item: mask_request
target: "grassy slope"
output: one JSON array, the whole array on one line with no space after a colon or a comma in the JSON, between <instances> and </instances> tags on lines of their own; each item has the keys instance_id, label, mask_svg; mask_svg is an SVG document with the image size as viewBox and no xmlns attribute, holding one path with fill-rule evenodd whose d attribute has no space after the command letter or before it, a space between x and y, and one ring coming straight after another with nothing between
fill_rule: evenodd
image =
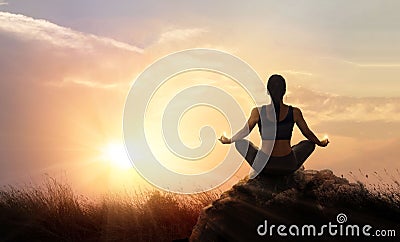
<instances>
[{"instance_id":1,"label":"grassy slope","mask_svg":"<svg viewBox=\"0 0 400 242\"><path fill-rule=\"evenodd\" d=\"M153 192L129 195L104 197L101 201L93 201L81 196L76 196L68 185L59 183L53 179L48 179L43 186L20 189L13 187L6 187L0 191L0 241L170 241L174 239L189 237L192 229L196 222L201 208L217 198L217 194L209 193L194 195L176 195L167 193Z\"/></svg>"}]
</instances>

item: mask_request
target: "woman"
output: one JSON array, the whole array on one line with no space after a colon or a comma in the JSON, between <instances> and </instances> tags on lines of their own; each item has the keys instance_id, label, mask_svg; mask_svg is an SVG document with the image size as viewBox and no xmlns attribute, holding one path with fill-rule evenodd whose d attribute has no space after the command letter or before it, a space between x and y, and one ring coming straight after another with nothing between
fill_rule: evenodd
<instances>
[{"instance_id":1,"label":"woman","mask_svg":"<svg viewBox=\"0 0 400 242\"><path fill-rule=\"evenodd\" d=\"M286 91L286 86L285 79L279 75L273 75L268 79L267 89L272 99L273 109L271 105L265 105L259 108L255 108L251 111L251 115L246 125L231 138L223 136L219 139L223 144L228 144L235 143L235 147L251 166L258 163L257 160L261 158L261 162L269 159L265 167L263 168L262 173L269 174L284 175L292 173L302 166L302 165L315 149L315 145L325 147L329 144L329 139L319 140L309 128L303 117L300 109L283 103L283 97ZM254 144L244 139L252 130L257 123L262 140L262 144L260 152ZM302 133L307 139L293 146L290 145L294 124L297 125ZM274 127L274 114L276 122L276 133ZM271 156L266 155L272 150Z\"/></svg>"}]
</instances>

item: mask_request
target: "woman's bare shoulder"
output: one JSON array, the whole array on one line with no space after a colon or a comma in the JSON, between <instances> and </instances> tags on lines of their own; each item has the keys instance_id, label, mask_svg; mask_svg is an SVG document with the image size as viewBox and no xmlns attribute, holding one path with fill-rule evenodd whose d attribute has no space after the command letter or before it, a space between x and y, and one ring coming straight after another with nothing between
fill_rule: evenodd
<instances>
[{"instance_id":1,"label":"woman's bare shoulder","mask_svg":"<svg viewBox=\"0 0 400 242\"><path fill-rule=\"evenodd\" d=\"M300 108L293 106L292 105L293 111L293 115L295 119L296 120L298 119L296 118L302 117L302 113Z\"/></svg>"},{"instance_id":2,"label":"woman's bare shoulder","mask_svg":"<svg viewBox=\"0 0 400 242\"><path fill-rule=\"evenodd\" d=\"M259 108L261 107L255 107L251 110L250 119L250 120L254 120L254 121L258 122L258 121L260 117L261 108L260 110Z\"/></svg>"},{"instance_id":3,"label":"woman's bare shoulder","mask_svg":"<svg viewBox=\"0 0 400 242\"><path fill-rule=\"evenodd\" d=\"M287 105L291 107L292 107L293 111L296 112L300 112L301 111L300 108L297 107L293 105Z\"/></svg>"},{"instance_id":4,"label":"woman's bare shoulder","mask_svg":"<svg viewBox=\"0 0 400 242\"><path fill-rule=\"evenodd\" d=\"M300 108L296 107L297 106L292 106L293 110L296 111L301 111Z\"/></svg>"},{"instance_id":5,"label":"woman's bare shoulder","mask_svg":"<svg viewBox=\"0 0 400 242\"><path fill-rule=\"evenodd\" d=\"M255 107L251 110L251 115L254 116L258 116L261 111L261 109L262 107L257 106Z\"/></svg>"}]
</instances>

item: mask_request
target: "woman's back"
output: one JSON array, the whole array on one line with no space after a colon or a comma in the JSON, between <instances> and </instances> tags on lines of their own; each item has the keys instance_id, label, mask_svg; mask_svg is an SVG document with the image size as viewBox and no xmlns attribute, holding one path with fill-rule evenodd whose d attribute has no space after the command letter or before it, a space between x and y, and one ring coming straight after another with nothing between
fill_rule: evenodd
<instances>
[{"instance_id":1,"label":"woman's back","mask_svg":"<svg viewBox=\"0 0 400 242\"><path fill-rule=\"evenodd\" d=\"M291 152L290 137L286 134L282 135L278 134L280 136L287 136L287 138L279 139L273 139L275 138L270 139L262 134L262 145L261 150L268 154L272 148L271 156L283 156L287 155ZM284 127L285 129L290 129L290 132L292 132L294 121L294 108L288 105L282 103L280 109L279 122L284 122L292 126L290 127ZM275 113L271 105L265 105L265 112L260 111L260 118L258 124L266 123L263 125L268 126L268 123L273 122ZM260 132L268 130L275 130L270 127L260 127ZM288 130L281 129L277 131L283 133L288 133ZM262 115L265 115L263 119L261 123Z\"/></svg>"}]
</instances>

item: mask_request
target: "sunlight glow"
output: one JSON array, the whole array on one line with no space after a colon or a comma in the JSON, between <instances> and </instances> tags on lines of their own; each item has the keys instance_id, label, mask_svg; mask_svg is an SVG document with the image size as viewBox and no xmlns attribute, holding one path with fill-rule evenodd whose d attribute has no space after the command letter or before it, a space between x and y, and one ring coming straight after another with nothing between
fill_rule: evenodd
<instances>
[{"instance_id":1,"label":"sunlight glow","mask_svg":"<svg viewBox=\"0 0 400 242\"><path fill-rule=\"evenodd\" d=\"M112 142L114 143L110 143L104 148L103 153L103 158L110 162L111 165L121 169L128 169L132 168L132 164L125 149L123 144L122 143L118 143Z\"/></svg>"}]
</instances>

